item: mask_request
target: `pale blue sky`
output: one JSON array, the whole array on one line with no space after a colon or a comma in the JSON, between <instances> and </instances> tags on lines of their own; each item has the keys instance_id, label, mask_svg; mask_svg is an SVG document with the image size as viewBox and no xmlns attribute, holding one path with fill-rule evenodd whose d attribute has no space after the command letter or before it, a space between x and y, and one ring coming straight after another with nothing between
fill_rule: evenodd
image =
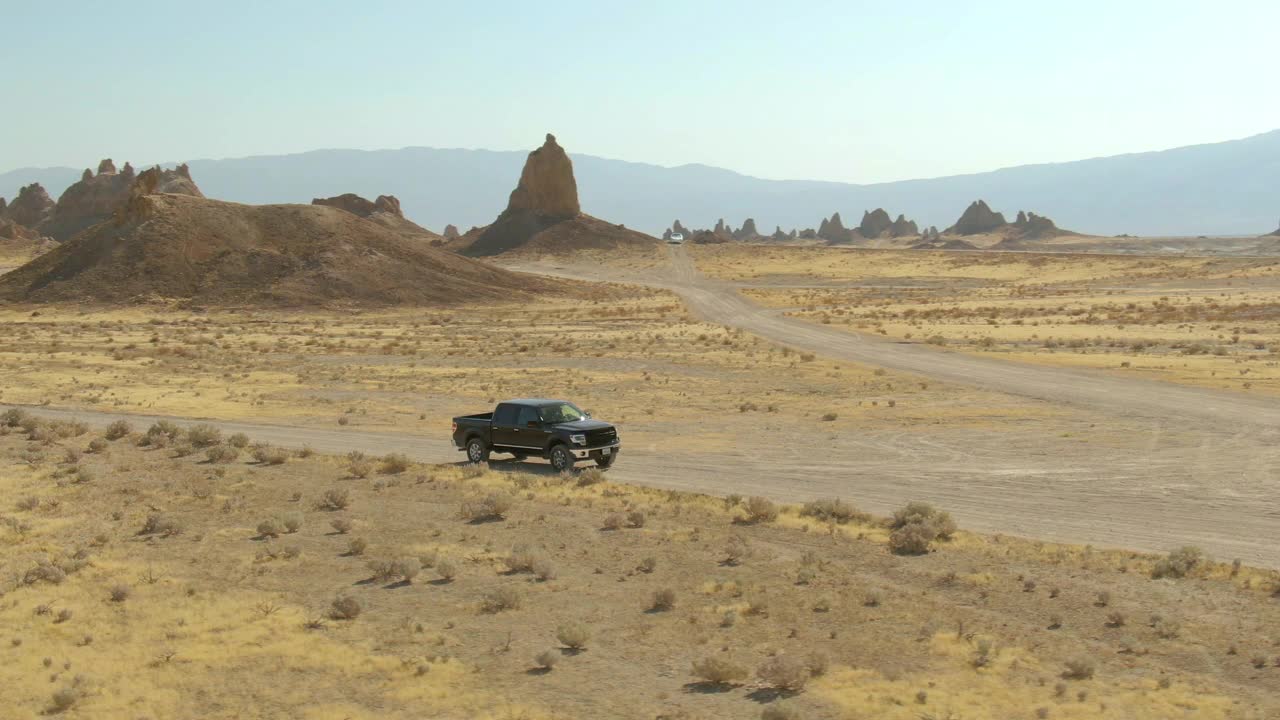
<instances>
[{"instance_id":1,"label":"pale blue sky","mask_svg":"<svg viewBox=\"0 0 1280 720\"><path fill-rule=\"evenodd\" d=\"M1280 127L1277 42L1280 2L1092 2L776 2L421 2L48 2L2 0L0 171L24 166L91 165L104 156L143 162L280 153L337 147L374 149L415 145L501 149L531 149L551 130L570 151L665 165L700 162L759 176L868 182L979 171L1017 164L1075 159L1238 138Z\"/></svg>"}]
</instances>

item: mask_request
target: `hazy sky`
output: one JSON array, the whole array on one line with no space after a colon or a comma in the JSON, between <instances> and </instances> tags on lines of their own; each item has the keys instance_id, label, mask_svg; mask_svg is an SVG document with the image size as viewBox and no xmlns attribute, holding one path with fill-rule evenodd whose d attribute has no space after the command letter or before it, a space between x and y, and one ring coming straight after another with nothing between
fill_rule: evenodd
<instances>
[{"instance_id":1,"label":"hazy sky","mask_svg":"<svg viewBox=\"0 0 1280 720\"><path fill-rule=\"evenodd\" d=\"M616 3L586 0L529 2L239 2L44 2L0 0L4 78L0 100L0 171L25 166L94 165L101 156L144 162L293 152L319 148L460 147L527 150L551 130L572 151L665 165L700 162L768 178L803 178L866 182L980 171L1008 165L1065 160L1233 139L1280 127L1276 45L1280 2L1139 2L1122 0L1057 2L699 2L695 0Z\"/></svg>"}]
</instances>

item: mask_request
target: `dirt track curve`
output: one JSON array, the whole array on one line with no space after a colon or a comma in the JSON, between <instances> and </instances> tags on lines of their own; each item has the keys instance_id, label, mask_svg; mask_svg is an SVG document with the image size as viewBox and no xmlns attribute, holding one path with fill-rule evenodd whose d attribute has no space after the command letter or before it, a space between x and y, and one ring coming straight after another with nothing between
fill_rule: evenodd
<instances>
[{"instance_id":1,"label":"dirt track curve","mask_svg":"<svg viewBox=\"0 0 1280 720\"><path fill-rule=\"evenodd\" d=\"M951 511L965 528L1059 541L1159 551L1194 543L1220 559L1240 558L1251 564L1280 568L1280 493L1280 405L1272 400L1096 373L1011 363L834 330L767 311L744 299L734 286L700 277L684 249L675 247L670 268L647 276L612 277L576 267L515 264L514 269L560 276L650 284L674 290L705 320L738 328L787 345L838 359L880 366L1075 409L1063 425L1028 424L998 431L946 425L837 434L785 427L774 445L747 443L728 451L692 452L626 441L620 463L609 473L614 480L667 488L725 494L761 495L788 502L839 496L882 514L912 499L927 500ZM424 462L460 462L448 439L448 418L440 418L440 433L429 436L217 421L226 430L278 445L340 453L356 448L375 455L400 451ZM99 427L122 416L144 424L156 417L45 408L32 411L56 417L74 417ZM498 463L494 466L547 472L546 462Z\"/></svg>"}]
</instances>

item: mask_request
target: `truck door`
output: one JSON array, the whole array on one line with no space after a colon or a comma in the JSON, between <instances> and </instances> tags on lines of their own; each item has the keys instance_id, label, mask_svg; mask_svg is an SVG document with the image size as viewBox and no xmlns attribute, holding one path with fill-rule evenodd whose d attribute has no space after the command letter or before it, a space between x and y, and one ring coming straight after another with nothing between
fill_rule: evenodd
<instances>
[{"instance_id":1,"label":"truck door","mask_svg":"<svg viewBox=\"0 0 1280 720\"><path fill-rule=\"evenodd\" d=\"M521 408L517 421L516 436L520 445L529 448L536 448L540 450L546 447L551 434L549 426L544 423L540 415L539 408L531 406Z\"/></svg>"},{"instance_id":2,"label":"truck door","mask_svg":"<svg viewBox=\"0 0 1280 720\"><path fill-rule=\"evenodd\" d=\"M518 437L514 431L517 429L517 416L521 406L503 403L496 407L491 420L491 442L494 447L505 447L518 442Z\"/></svg>"}]
</instances>

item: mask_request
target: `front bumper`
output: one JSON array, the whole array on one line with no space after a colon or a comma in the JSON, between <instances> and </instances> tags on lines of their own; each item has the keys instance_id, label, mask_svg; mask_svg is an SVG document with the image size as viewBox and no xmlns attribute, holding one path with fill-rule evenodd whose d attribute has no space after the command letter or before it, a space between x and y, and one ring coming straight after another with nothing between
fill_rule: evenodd
<instances>
[{"instance_id":1,"label":"front bumper","mask_svg":"<svg viewBox=\"0 0 1280 720\"><path fill-rule=\"evenodd\" d=\"M620 442L616 442L608 445L591 448L571 448L573 455L576 460L598 460L605 456L616 456L620 451Z\"/></svg>"}]
</instances>

